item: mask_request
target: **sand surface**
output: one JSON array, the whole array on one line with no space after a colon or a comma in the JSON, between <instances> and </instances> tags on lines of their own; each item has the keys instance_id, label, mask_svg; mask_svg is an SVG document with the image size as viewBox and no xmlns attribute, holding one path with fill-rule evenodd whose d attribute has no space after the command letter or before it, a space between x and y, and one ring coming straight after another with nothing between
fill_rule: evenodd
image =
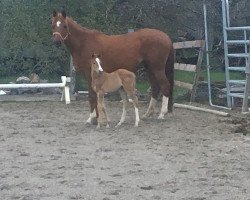
<instances>
[{"instance_id":1,"label":"sand surface","mask_svg":"<svg viewBox=\"0 0 250 200\"><path fill-rule=\"evenodd\" d=\"M167 115L165 120L157 120L157 115L141 122L138 128L133 127L134 121L134 111L132 107L128 110L127 122L119 128L114 128L120 117L123 105L119 102L107 102L108 112L112 121L110 129L95 130L95 125L83 125L89 115L89 107L87 102L81 101L76 101L69 105L59 102L48 102L16 102L0 103L0 200L14 199L31 200L62 200L66 199L105 200L203 200L245 200L250 199L250 134L242 135L250 131L249 126L249 117L243 116L233 113L232 117L221 117L210 114L180 109L175 109L174 114ZM146 109L147 103L140 102L139 111L142 115Z\"/></svg>"}]
</instances>

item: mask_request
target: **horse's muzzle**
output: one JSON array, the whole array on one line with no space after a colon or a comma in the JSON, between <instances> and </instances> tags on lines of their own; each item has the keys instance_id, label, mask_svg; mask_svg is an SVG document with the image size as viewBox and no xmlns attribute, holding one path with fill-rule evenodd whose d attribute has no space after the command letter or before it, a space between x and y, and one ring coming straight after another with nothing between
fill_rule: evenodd
<instances>
[{"instance_id":1,"label":"horse's muzzle","mask_svg":"<svg viewBox=\"0 0 250 200\"><path fill-rule=\"evenodd\" d=\"M57 35L53 35L53 42L56 46L60 46L62 42L60 37Z\"/></svg>"},{"instance_id":2,"label":"horse's muzzle","mask_svg":"<svg viewBox=\"0 0 250 200\"><path fill-rule=\"evenodd\" d=\"M53 41L54 43L57 47L61 46L62 42L61 44L61 41L54 41L56 40Z\"/></svg>"},{"instance_id":3,"label":"horse's muzzle","mask_svg":"<svg viewBox=\"0 0 250 200\"><path fill-rule=\"evenodd\" d=\"M53 37L53 42L57 47L61 46L62 43L61 40L57 40L54 38Z\"/></svg>"}]
</instances>

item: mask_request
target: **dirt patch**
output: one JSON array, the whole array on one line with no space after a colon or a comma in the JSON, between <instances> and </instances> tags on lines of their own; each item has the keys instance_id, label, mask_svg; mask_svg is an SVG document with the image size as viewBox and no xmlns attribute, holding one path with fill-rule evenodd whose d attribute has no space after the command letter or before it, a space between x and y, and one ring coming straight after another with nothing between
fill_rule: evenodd
<instances>
[{"instance_id":1,"label":"dirt patch","mask_svg":"<svg viewBox=\"0 0 250 200\"><path fill-rule=\"evenodd\" d=\"M225 118L210 114L180 109L175 109L174 114L167 115L165 120L157 120L157 115L141 122L138 128L134 128L134 111L132 107L129 109L126 123L119 128L114 128L120 117L123 105L119 102L107 102L107 109L112 120L110 129L95 130L95 126L84 124L89 115L89 107L87 102L77 101L69 105L58 102L33 102L1 103L0 110L0 199L44 199L59 200L68 199L111 200L117 199L128 200L191 199L219 199L233 199L242 200L249 199L250 193L250 150L249 117L232 113L233 117ZM146 103L141 102L139 106L140 115L146 111ZM234 128L238 126L242 126L236 132Z\"/></svg>"},{"instance_id":2,"label":"dirt patch","mask_svg":"<svg viewBox=\"0 0 250 200\"><path fill-rule=\"evenodd\" d=\"M249 117L240 115L242 116L236 115L238 116L234 116L225 120L221 120L221 122L225 122L231 125L232 125L232 129L231 129L233 133L242 133L244 135L248 135L246 134L250 133L250 126Z\"/></svg>"}]
</instances>

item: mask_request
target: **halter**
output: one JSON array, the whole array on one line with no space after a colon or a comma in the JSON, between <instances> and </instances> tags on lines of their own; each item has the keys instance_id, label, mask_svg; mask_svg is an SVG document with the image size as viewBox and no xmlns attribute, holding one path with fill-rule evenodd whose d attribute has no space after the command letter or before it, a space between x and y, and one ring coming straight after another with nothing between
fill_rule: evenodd
<instances>
[{"instance_id":1,"label":"halter","mask_svg":"<svg viewBox=\"0 0 250 200\"><path fill-rule=\"evenodd\" d=\"M63 38L60 32L55 32L54 31L53 36L55 35L59 35L61 40L64 41L67 39L70 34L68 31L67 35Z\"/></svg>"},{"instance_id":2,"label":"halter","mask_svg":"<svg viewBox=\"0 0 250 200\"><path fill-rule=\"evenodd\" d=\"M64 40L68 39L69 35L71 35L71 33L69 31L68 21L66 19L67 31L67 35L64 37L63 38L60 32L55 32L54 31L53 36L55 35L59 35L61 40L62 41L66 41Z\"/></svg>"}]
</instances>

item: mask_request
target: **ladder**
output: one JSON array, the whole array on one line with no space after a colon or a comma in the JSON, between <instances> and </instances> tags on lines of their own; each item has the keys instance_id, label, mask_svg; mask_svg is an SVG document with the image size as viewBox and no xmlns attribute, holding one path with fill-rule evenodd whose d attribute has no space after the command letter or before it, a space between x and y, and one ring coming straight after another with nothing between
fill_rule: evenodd
<instances>
[{"instance_id":1,"label":"ladder","mask_svg":"<svg viewBox=\"0 0 250 200\"><path fill-rule=\"evenodd\" d=\"M224 47L225 66L225 70L227 98L227 105L229 108L233 108L234 98L239 98L243 99L242 111L245 112L249 111L248 104L248 99L250 99L249 93L250 85L249 52L249 48L250 40L248 39L248 35L250 32L250 26L237 27L233 27L230 25L229 0L222 0L222 5L223 25ZM245 73L246 76L244 78L235 80L231 78L234 72ZM233 46L237 46L240 52L233 52L229 49ZM238 60L238 64L240 59L245 61L239 65L233 64L233 61ZM234 89L235 87L240 88L238 91Z\"/></svg>"}]
</instances>

